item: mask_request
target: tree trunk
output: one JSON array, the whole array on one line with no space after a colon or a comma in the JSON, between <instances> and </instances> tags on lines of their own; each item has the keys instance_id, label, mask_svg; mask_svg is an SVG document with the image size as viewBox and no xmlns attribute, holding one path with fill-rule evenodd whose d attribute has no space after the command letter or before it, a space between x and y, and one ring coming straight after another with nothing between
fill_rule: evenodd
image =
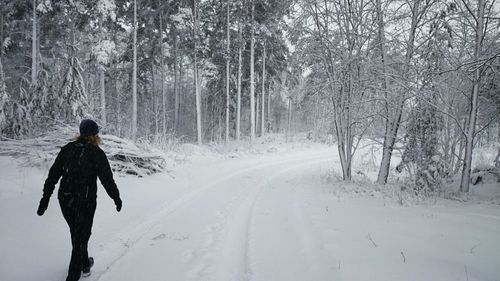
<instances>
[{"instance_id":1,"label":"tree trunk","mask_svg":"<svg viewBox=\"0 0 500 281\"><path fill-rule=\"evenodd\" d=\"M4 0L0 0L0 63L4 62L3 61L3 51L4 33Z\"/></svg>"},{"instance_id":2,"label":"tree trunk","mask_svg":"<svg viewBox=\"0 0 500 281\"><path fill-rule=\"evenodd\" d=\"M230 21L230 1L228 0L227 3L227 39L226 60L226 96L225 117L225 143L229 142L229 111L230 91L230 80L229 82L230 76L230 25L229 27Z\"/></svg>"},{"instance_id":3,"label":"tree trunk","mask_svg":"<svg viewBox=\"0 0 500 281\"><path fill-rule=\"evenodd\" d=\"M115 74L112 76L113 82L113 86L115 94L115 98L114 103L117 107L114 107L114 111L115 118L113 119L115 123L113 127L115 128L114 132L116 132L117 136L122 137L121 132L121 99L122 101L121 95L119 89L118 65L118 64L117 60L113 65L113 72L111 73ZM112 37L113 37L113 42L117 43L117 36L115 32ZM112 107L113 108L113 104Z\"/></svg>"},{"instance_id":4,"label":"tree trunk","mask_svg":"<svg viewBox=\"0 0 500 281\"><path fill-rule=\"evenodd\" d=\"M32 52L31 56L32 60L31 77L31 83L33 86L36 82L37 78L37 24L37 15L36 10L37 4L37 0L33 0L32 5L33 3L33 8L32 29ZM0 50L1 51L3 52L3 50Z\"/></svg>"},{"instance_id":5,"label":"tree trunk","mask_svg":"<svg viewBox=\"0 0 500 281\"><path fill-rule=\"evenodd\" d=\"M382 184L386 184L389 173L391 159L400 124L406 98L405 90L398 94L394 114L390 114L391 110L387 109L386 123L381 164L377 179L377 183ZM405 59L405 64L403 72L405 85L408 85L407 80L411 60L413 56L414 44L416 31L419 20L419 13L418 13L421 0L417 0L413 2L410 33L407 45ZM383 28L383 24L382 11L380 11L379 22L379 29ZM377 6L380 4L378 0ZM378 10L381 7L377 7Z\"/></svg>"},{"instance_id":6,"label":"tree trunk","mask_svg":"<svg viewBox=\"0 0 500 281\"><path fill-rule=\"evenodd\" d=\"M263 136L265 132L265 87L266 71L265 66L266 68L266 46L264 41L263 43L263 53L262 72L262 95L261 100L262 98L261 111L261 136Z\"/></svg>"},{"instance_id":7,"label":"tree trunk","mask_svg":"<svg viewBox=\"0 0 500 281\"><path fill-rule=\"evenodd\" d=\"M182 107L182 106L185 101L185 97L179 93L181 93L187 92L186 91L186 87L185 74L185 68L184 70L185 65L182 62L182 58L178 61L179 73L178 71L179 77L178 86L179 96L178 94L179 102L179 114L178 129L180 129L179 125L181 125L180 121L181 115L183 112L183 109L185 113L186 111L186 106Z\"/></svg>"},{"instance_id":8,"label":"tree trunk","mask_svg":"<svg viewBox=\"0 0 500 281\"><path fill-rule=\"evenodd\" d=\"M239 21L238 32L238 38L239 36L238 45L238 57L237 90L237 94L236 127L236 140L240 140L241 128L241 94L242 72L242 62L243 64L242 55L242 48L243 50L242 41L242 27L241 20Z\"/></svg>"},{"instance_id":9,"label":"tree trunk","mask_svg":"<svg viewBox=\"0 0 500 281\"><path fill-rule=\"evenodd\" d=\"M500 142L500 119L497 123L497 142Z\"/></svg>"},{"instance_id":10,"label":"tree trunk","mask_svg":"<svg viewBox=\"0 0 500 281\"><path fill-rule=\"evenodd\" d=\"M478 95L479 95L482 67L477 67L474 74L474 81L469 112L468 121L465 139L465 156L461 179L460 188L460 192L468 192L469 188L471 173L471 167L473 148L473 143L475 135L475 130L478 107ZM485 5L485 0L478 0L476 22L477 24L475 30L476 34L475 38L474 59L477 62L481 56L482 48L483 32Z\"/></svg>"},{"instance_id":11,"label":"tree trunk","mask_svg":"<svg viewBox=\"0 0 500 281\"><path fill-rule=\"evenodd\" d=\"M270 130L271 118L271 84L273 84L273 92L274 90L274 80L273 83L269 83L268 89L268 93L267 98L268 99L267 106L267 113L266 130L269 134Z\"/></svg>"},{"instance_id":12,"label":"tree trunk","mask_svg":"<svg viewBox=\"0 0 500 281\"><path fill-rule=\"evenodd\" d=\"M253 0L251 2L251 32L250 55L250 141L253 145L255 138L255 94L254 61L254 55L255 33L255 26L254 22L255 12L255 4Z\"/></svg>"},{"instance_id":13,"label":"tree trunk","mask_svg":"<svg viewBox=\"0 0 500 281\"><path fill-rule=\"evenodd\" d=\"M153 59L151 63L151 73L152 77L151 84L151 92L153 103L154 125L155 123L155 137L157 137L159 133L159 119L158 121L159 113L158 98L156 93L155 84L156 86L155 66L154 59ZM154 52L153 51L152 58L154 58Z\"/></svg>"},{"instance_id":14,"label":"tree trunk","mask_svg":"<svg viewBox=\"0 0 500 281\"><path fill-rule=\"evenodd\" d=\"M162 132L164 137L166 136L167 132L167 99L165 87L165 73L164 56L163 43L164 39L163 34L163 24L162 15L160 11L160 18L159 16L160 24L160 56L161 78L160 80L161 84L162 106Z\"/></svg>"},{"instance_id":15,"label":"tree trunk","mask_svg":"<svg viewBox=\"0 0 500 281\"><path fill-rule=\"evenodd\" d=\"M133 62L132 85L132 128L131 135L132 139L136 139L137 135L137 78L137 5L136 0L134 0L134 11L133 44Z\"/></svg>"},{"instance_id":16,"label":"tree trunk","mask_svg":"<svg viewBox=\"0 0 500 281\"><path fill-rule=\"evenodd\" d=\"M175 132L178 132L179 121L180 101L179 93L180 85L179 73L178 46L177 32L174 28L174 80L174 128Z\"/></svg>"},{"instance_id":17,"label":"tree trunk","mask_svg":"<svg viewBox=\"0 0 500 281\"><path fill-rule=\"evenodd\" d=\"M291 130L292 112L292 100L289 96L288 101L288 108L287 125L287 138L288 140L291 134Z\"/></svg>"},{"instance_id":18,"label":"tree trunk","mask_svg":"<svg viewBox=\"0 0 500 281\"><path fill-rule=\"evenodd\" d=\"M259 108L260 104L260 96L257 92L256 96L255 111L256 112L255 117L255 121L256 135L258 135L259 127L259 122L260 112Z\"/></svg>"},{"instance_id":19,"label":"tree trunk","mask_svg":"<svg viewBox=\"0 0 500 281\"><path fill-rule=\"evenodd\" d=\"M101 118L102 126L105 127L106 127L107 123L106 114L106 107L105 88L105 74L104 69L101 69L100 74L100 88L101 110Z\"/></svg>"},{"instance_id":20,"label":"tree trunk","mask_svg":"<svg viewBox=\"0 0 500 281\"><path fill-rule=\"evenodd\" d=\"M385 44L384 46L385 38L384 33L385 33L383 13L381 6L381 0L377 0L376 3L377 16L378 26L378 40L380 56L382 67L382 90L384 94L384 101L385 105L384 110L384 114L386 118L389 118L389 111L387 87L387 80L385 62ZM393 147L389 145L390 140L384 137L383 153L382 160L377 179L377 183L381 184L385 184L388 178ZM389 119L386 119L386 133L389 132Z\"/></svg>"},{"instance_id":21,"label":"tree trunk","mask_svg":"<svg viewBox=\"0 0 500 281\"><path fill-rule=\"evenodd\" d=\"M202 144L201 118L201 98L199 86L199 76L197 62L197 38L198 20L197 1L199 0L194 0L194 5L193 9L194 9L193 15L194 19L194 77L196 105L196 116L197 134L197 138L198 146Z\"/></svg>"},{"instance_id":22,"label":"tree trunk","mask_svg":"<svg viewBox=\"0 0 500 281\"><path fill-rule=\"evenodd\" d=\"M122 128L121 107L121 103L122 97L120 93L118 80L116 78L115 83L115 87L117 102L116 112L117 130L117 135L120 137L122 137Z\"/></svg>"}]
</instances>

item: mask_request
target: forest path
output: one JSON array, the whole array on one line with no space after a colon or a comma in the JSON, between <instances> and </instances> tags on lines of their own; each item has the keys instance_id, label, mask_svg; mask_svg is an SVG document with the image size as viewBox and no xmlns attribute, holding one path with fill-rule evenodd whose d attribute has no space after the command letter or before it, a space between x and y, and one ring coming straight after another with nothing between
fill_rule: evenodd
<instances>
[{"instance_id":1,"label":"forest path","mask_svg":"<svg viewBox=\"0 0 500 281\"><path fill-rule=\"evenodd\" d=\"M290 189L286 188L288 178L306 168L310 168L332 160L332 153L322 150L276 157L271 157L256 163L246 163L243 168L230 162L223 168L218 166L210 175L225 171L224 175L217 178L206 179L201 176L194 180L200 183L200 187L192 189L153 215L143 219L140 224L123 231L115 242L105 243L97 254L103 260L100 266L96 266L92 280L164 280L167 275L169 280L254 280L252 264L267 263L259 256L268 257L270 253L274 253L274 264L283 270L289 271L288 265L293 261L295 270L310 277L309 269L310 263L299 254L305 246L299 240L291 242L286 236L281 240L289 246L274 250L275 245L262 233L271 233L277 241L282 234L282 230L293 227L296 232L293 237L301 238L305 229L288 223L295 217L295 212L288 212L296 206L295 196L290 196ZM282 194L278 197L286 199L279 204L281 216L275 217L276 221L270 223L268 218L259 219L263 209L271 202L259 198L267 198L274 193L275 186L279 186ZM282 266L275 263L285 257ZM305 280L297 277L288 280ZM289 219L283 220L283 215ZM262 254L256 249L262 249Z\"/></svg>"}]
</instances>

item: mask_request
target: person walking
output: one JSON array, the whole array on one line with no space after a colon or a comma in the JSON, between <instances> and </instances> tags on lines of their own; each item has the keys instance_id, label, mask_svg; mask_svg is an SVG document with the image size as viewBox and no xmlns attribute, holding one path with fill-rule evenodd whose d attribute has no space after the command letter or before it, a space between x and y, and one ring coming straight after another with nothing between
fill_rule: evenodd
<instances>
[{"instance_id":1,"label":"person walking","mask_svg":"<svg viewBox=\"0 0 500 281\"><path fill-rule=\"evenodd\" d=\"M97 178L99 178L107 193L114 201L117 210L119 213L123 205L118 188L113 178L113 174L106 156L100 146L99 127L94 121L87 119L82 121L79 128L80 134L78 138L62 147L49 171L43 190L43 195L38 206L37 215L42 216L46 210L51 196L58 181L62 177L58 193L59 203L64 217L70 229L72 245L72 250L68 273L66 281L76 281L82 276L90 276L90 270L94 263L93 258L88 256L88 242L90 237L96 205L97 193Z\"/></svg>"}]
</instances>

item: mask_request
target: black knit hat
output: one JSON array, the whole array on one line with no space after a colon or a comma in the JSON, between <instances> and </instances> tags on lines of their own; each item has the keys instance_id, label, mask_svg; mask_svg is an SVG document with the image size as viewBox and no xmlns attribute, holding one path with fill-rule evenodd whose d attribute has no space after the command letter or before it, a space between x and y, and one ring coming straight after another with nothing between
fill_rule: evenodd
<instances>
[{"instance_id":1,"label":"black knit hat","mask_svg":"<svg viewBox=\"0 0 500 281\"><path fill-rule=\"evenodd\" d=\"M79 129L80 133L80 136L85 137L96 135L99 133L99 128L97 124L97 123L92 120L88 119L85 119L81 121Z\"/></svg>"}]
</instances>

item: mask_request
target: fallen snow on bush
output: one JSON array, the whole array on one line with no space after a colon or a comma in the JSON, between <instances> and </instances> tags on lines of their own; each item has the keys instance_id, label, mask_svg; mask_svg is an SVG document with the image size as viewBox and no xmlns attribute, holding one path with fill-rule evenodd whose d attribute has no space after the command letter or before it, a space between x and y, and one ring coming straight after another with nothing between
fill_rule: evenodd
<instances>
[{"instance_id":1,"label":"fallen snow on bush","mask_svg":"<svg viewBox=\"0 0 500 281\"><path fill-rule=\"evenodd\" d=\"M111 166L114 171L119 173L140 176L148 175L166 170L172 160L169 160L165 153L147 144L137 144L131 141L111 135L101 135L103 142L101 147L108 157ZM74 140L75 133L69 128L61 127L45 135L39 137L21 140L7 139L0 139L0 155L11 156L20 160L23 165L45 167L52 164L61 147Z\"/></svg>"}]
</instances>

